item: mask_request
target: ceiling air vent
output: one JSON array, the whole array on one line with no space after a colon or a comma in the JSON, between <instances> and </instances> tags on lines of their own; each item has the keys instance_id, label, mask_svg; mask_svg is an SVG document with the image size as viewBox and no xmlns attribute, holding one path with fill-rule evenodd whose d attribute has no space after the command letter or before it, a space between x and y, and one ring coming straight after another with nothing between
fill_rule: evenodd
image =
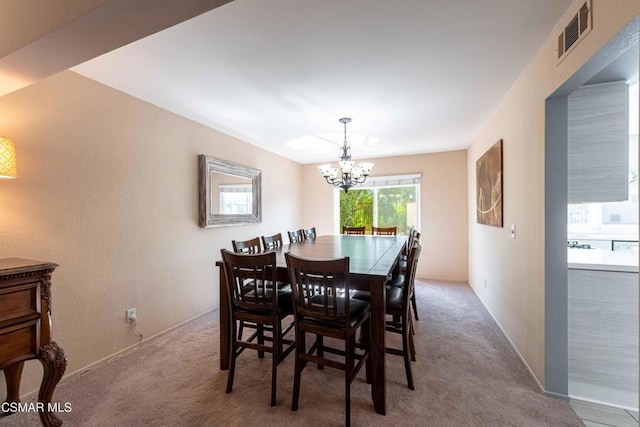
<instances>
[{"instance_id":1,"label":"ceiling air vent","mask_svg":"<svg viewBox=\"0 0 640 427\"><path fill-rule=\"evenodd\" d=\"M591 0L584 2L578 11L571 18L568 24L558 37L558 42L557 55L558 63L560 63L577 44L581 40L586 36L592 27Z\"/></svg>"}]
</instances>

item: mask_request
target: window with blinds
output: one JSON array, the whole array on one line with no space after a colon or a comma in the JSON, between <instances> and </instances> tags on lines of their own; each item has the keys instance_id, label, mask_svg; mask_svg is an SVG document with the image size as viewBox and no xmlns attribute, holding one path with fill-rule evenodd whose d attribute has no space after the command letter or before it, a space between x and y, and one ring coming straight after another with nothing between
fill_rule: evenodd
<instances>
[{"instance_id":1,"label":"window with blinds","mask_svg":"<svg viewBox=\"0 0 640 427\"><path fill-rule=\"evenodd\" d=\"M339 190L340 210L340 216L339 231L344 226L365 226L367 235L371 233L373 226L380 227L398 227L398 233L407 235L412 228L419 228L419 215L420 175L408 175L369 177L366 182L351 189L347 193Z\"/></svg>"}]
</instances>

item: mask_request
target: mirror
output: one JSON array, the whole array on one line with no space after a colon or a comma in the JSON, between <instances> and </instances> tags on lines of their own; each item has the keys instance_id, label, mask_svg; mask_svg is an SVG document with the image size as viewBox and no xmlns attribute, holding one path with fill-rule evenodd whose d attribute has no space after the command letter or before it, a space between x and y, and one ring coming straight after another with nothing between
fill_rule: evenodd
<instances>
[{"instance_id":1,"label":"mirror","mask_svg":"<svg viewBox=\"0 0 640 427\"><path fill-rule=\"evenodd\" d=\"M199 155L198 162L199 186L199 225L204 228L211 227L261 223L261 170L251 168L227 161L204 155Z\"/></svg>"}]
</instances>

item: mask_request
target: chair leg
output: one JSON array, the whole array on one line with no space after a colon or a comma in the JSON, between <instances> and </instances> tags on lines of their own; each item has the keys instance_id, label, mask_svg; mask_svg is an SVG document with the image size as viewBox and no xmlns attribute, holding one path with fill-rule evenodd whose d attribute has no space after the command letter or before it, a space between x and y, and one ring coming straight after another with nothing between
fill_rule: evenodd
<instances>
[{"instance_id":1,"label":"chair leg","mask_svg":"<svg viewBox=\"0 0 640 427\"><path fill-rule=\"evenodd\" d=\"M279 319L273 326L272 351L272 378L271 401L271 406L276 406L276 394L277 374L277 370L278 360L281 353L281 342L282 338L281 333L281 325Z\"/></svg>"},{"instance_id":2,"label":"chair leg","mask_svg":"<svg viewBox=\"0 0 640 427\"><path fill-rule=\"evenodd\" d=\"M361 333L361 342L364 347L366 352L370 352L371 340L371 333L370 322L366 321L362 326ZM371 385L371 367L370 358L367 358L365 363L366 383Z\"/></svg>"},{"instance_id":3,"label":"chair leg","mask_svg":"<svg viewBox=\"0 0 640 427\"><path fill-rule=\"evenodd\" d=\"M345 416L345 425L348 427L350 426L350 384L348 380L349 374L348 370L345 374L345 397L346 401Z\"/></svg>"},{"instance_id":4,"label":"chair leg","mask_svg":"<svg viewBox=\"0 0 640 427\"><path fill-rule=\"evenodd\" d=\"M406 375L409 389L414 390L414 386L410 361L410 353L409 346L410 332L407 326L409 326L405 323L402 336L403 353Z\"/></svg>"},{"instance_id":5,"label":"chair leg","mask_svg":"<svg viewBox=\"0 0 640 427\"><path fill-rule=\"evenodd\" d=\"M410 355L410 359L415 362L416 360L415 346L412 334L409 334L408 339Z\"/></svg>"},{"instance_id":6,"label":"chair leg","mask_svg":"<svg viewBox=\"0 0 640 427\"><path fill-rule=\"evenodd\" d=\"M230 393L232 390L234 378L236 361L237 356L236 347L237 340L236 339L236 323L234 319L231 323L232 332L231 330L231 340L229 354L229 360L230 362L228 370L228 375L227 382L226 393Z\"/></svg>"},{"instance_id":7,"label":"chair leg","mask_svg":"<svg viewBox=\"0 0 640 427\"><path fill-rule=\"evenodd\" d=\"M413 308L414 314L417 322L419 319L417 308L415 293L414 293L411 298L411 304Z\"/></svg>"},{"instance_id":8,"label":"chair leg","mask_svg":"<svg viewBox=\"0 0 640 427\"><path fill-rule=\"evenodd\" d=\"M320 357L324 357L323 340L323 336L321 335L317 335L316 337L318 345L317 348L317 356ZM316 369L322 370L324 369L324 365L320 364L318 364Z\"/></svg>"},{"instance_id":9,"label":"chair leg","mask_svg":"<svg viewBox=\"0 0 640 427\"><path fill-rule=\"evenodd\" d=\"M350 426L350 379L354 364L353 355L355 340L355 335L351 335L353 336L345 341L345 425L348 427Z\"/></svg>"},{"instance_id":10,"label":"chair leg","mask_svg":"<svg viewBox=\"0 0 640 427\"><path fill-rule=\"evenodd\" d=\"M239 322L238 335L237 333L238 340L242 340L243 330L244 325L244 321L242 320L240 320Z\"/></svg>"},{"instance_id":11,"label":"chair leg","mask_svg":"<svg viewBox=\"0 0 640 427\"><path fill-rule=\"evenodd\" d=\"M296 331L295 358L295 363L294 384L291 410L295 412L298 408L300 390L301 380L301 375L304 365L302 359L298 356L306 351L305 338L305 333L303 332Z\"/></svg>"},{"instance_id":12,"label":"chair leg","mask_svg":"<svg viewBox=\"0 0 640 427\"><path fill-rule=\"evenodd\" d=\"M408 337L410 354L411 358L412 361L416 361L416 357L415 346L413 336L415 334L412 320L410 311L408 311L409 329Z\"/></svg>"},{"instance_id":13,"label":"chair leg","mask_svg":"<svg viewBox=\"0 0 640 427\"><path fill-rule=\"evenodd\" d=\"M263 325L259 324L257 330L257 336L258 344L263 345L264 343L264 329ZM260 359L264 358L264 351L258 351L258 356Z\"/></svg>"}]
</instances>

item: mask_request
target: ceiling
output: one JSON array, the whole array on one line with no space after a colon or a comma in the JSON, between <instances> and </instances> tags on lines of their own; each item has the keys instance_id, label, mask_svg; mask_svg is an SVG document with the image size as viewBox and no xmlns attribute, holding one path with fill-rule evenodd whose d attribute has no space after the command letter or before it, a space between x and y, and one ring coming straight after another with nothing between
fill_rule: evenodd
<instances>
[{"instance_id":1,"label":"ceiling","mask_svg":"<svg viewBox=\"0 0 640 427\"><path fill-rule=\"evenodd\" d=\"M355 159L466 149L569 5L572 0L404 0L400 1L344 0L237 0L72 68L76 72L165 109L301 163L311 163L336 160L344 132L339 117L352 117L346 133Z\"/></svg>"}]
</instances>

